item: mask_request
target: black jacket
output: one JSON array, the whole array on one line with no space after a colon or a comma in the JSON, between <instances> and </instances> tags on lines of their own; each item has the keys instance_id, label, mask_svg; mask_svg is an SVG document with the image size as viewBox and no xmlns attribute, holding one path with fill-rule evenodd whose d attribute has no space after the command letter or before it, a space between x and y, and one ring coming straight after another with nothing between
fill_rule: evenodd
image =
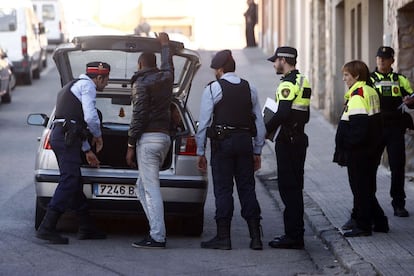
<instances>
[{"instance_id":1,"label":"black jacket","mask_svg":"<svg viewBox=\"0 0 414 276\"><path fill-rule=\"evenodd\" d=\"M161 52L161 65L160 69L156 68L148 68L138 71L133 77L132 101L133 105L133 112L128 135L129 136L128 143L134 146L144 132L159 131L169 132L170 122L170 107L172 96L172 91L174 79L174 70L170 50L168 46L163 46Z\"/></svg>"}]
</instances>

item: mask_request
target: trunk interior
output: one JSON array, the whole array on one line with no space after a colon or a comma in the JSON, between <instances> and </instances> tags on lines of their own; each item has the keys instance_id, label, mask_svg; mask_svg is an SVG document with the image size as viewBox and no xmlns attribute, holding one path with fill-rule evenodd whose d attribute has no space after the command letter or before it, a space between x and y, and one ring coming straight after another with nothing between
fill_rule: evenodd
<instances>
[{"instance_id":1,"label":"trunk interior","mask_svg":"<svg viewBox=\"0 0 414 276\"><path fill-rule=\"evenodd\" d=\"M114 126L109 125L105 125L102 130L102 133L104 144L103 148L101 152L96 155L100 161L100 165L103 167L119 168L126 169L130 168L126 162L126 156L128 140L128 126L122 127L118 125ZM171 166L172 158L172 145L166 159L161 169L163 170L168 168ZM87 163L85 157L82 157L85 159L83 161L86 166Z\"/></svg>"}]
</instances>

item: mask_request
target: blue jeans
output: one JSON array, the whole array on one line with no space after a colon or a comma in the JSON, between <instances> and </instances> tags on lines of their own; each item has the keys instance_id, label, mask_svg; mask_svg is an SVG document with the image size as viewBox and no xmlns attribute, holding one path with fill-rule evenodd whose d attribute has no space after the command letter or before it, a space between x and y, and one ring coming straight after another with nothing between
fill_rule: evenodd
<instances>
[{"instance_id":1,"label":"blue jeans","mask_svg":"<svg viewBox=\"0 0 414 276\"><path fill-rule=\"evenodd\" d=\"M171 142L169 135L157 132L153 132L149 133L144 133L137 142L136 150L139 174L136 184L136 190L137 196L140 201L149 223L150 229L150 235L156 242L164 242L166 234L164 218L164 210L163 201L160 190L159 171L168 153Z\"/></svg>"}]
</instances>

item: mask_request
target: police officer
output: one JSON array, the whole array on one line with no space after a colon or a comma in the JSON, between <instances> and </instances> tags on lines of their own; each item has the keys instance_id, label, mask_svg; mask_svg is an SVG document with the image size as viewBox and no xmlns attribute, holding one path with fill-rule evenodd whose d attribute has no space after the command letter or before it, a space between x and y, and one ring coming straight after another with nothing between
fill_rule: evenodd
<instances>
[{"instance_id":1,"label":"police officer","mask_svg":"<svg viewBox=\"0 0 414 276\"><path fill-rule=\"evenodd\" d=\"M344 82L349 89L344 96L345 100L345 107L338 126L335 140L336 142L336 151L334 157L334 162L347 167L350 186L354 197L353 202L353 208L351 216L353 220L350 231L344 233L344 237L370 236L373 230L376 232L389 232L388 221L375 195L376 191L376 174L379 163L378 150L380 144L382 132L382 123L380 111L380 101L376 92L370 85L369 69L363 61L355 60L345 64L342 69ZM337 158L340 154L343 158Z\"/></svg>"},{"instance_id":2,"label":"police officer","mask_svg":"<svg viewBox=\"0 0 414 276\"><path fill-rule=\"evenodd\" d=\"M278 110L266 124L267 134L274 133L276 129L280 129L275 141L275 150L277 162L278 182L280 195L285 207L284 213L285 235L275 238L269 242L269 246L274 248L297 249L304 249L304 223L303 218L304 208L303 197L304 175L304 164L306 156L306 150L308 146L308 138L304 131L305 124L309 121L311 89L308 81L296 68L297 49L290 47L278 47L272 57L268 58L269 61L273 62L276 74L283 74L281 81L276 93L276 102L278 102Z\"/></svg>"},{"instance_id":3,"label":"police officer","mask_svg":"<svg viewBox=\"0 0 414 276\"><path fill-rule=\"evenodd\" d=\"M265 130L256 89L235 74L235 62L230 50L218 51L211 61L211 68L215 70L217 80L207 85L202 95L198 130L196 135L198 162L198 168L203 172L207 172L207 161L205 155L206 131L211 141L211 162L216 209L215 218L217 226L217 235L210 240L201 243L201 248L220 249L231 250L230 228L234 209L233 194L234 179L236 183L241 205L241 215L247 222L251 239L250 248L254 250L261 250L262 246L260 225L261 213L260 207L256 197L254 171L259 169L261 165L261 151L264 144Z\"/></svg>"},{"instance_id":4,"label":"police officer","mask_svg":"<svg viewBox=\"0 0 414 276\"><path fill-rule=\"evenodd\" d=\"M68 238L61 236L56 229L56 225L61 215L69 208L73 209L79 217L78 239L103 239L107 236L95 227L89 215L87 201L83 191L83 184L81 178L81 153L85 154L88 164L95 167L99 167L99 161L91 146L98 152L102 149L103 143L98 114L95 105L96 91L102 91L108 82L110 69L110 65L103 62L91 62L86 65L86 74L81 74L78 79L64 86L58 94L56 104L55 117L50 137L50 144L56 156L60 172L59 182L54 194L48 206L46 214L42 221L36 234L37 238L47 240L51 243L60 244L68 244ZM88 135L87 130L92 134L92 146L86 139Z\"/></svg>"},{"instance_id":5,"label":"police officer","mask_svg":"<svg viewBox=\"0 0 414 276\"><path fill-rule=\"evenodd\" d=\"M394 215L400 217L408 217L409 213L405 208L405 199L406 197L404 189L405 177L405 142L404 137L406 127L402 111L399 107L403 102L403 99L413 93L409 80L403 75L393 72L392 65L394 61L394 50L390 47L383 46L378 49L376 60L377 67L375 71L371 73L371 77L375 85L377 91L380 96L381 108L381 112L383 116L384 127L382 144L379 150L381 154L386 147L388 155L388 159L391 172L391 185L390 194L392 198L392 205L394 209Z\"/></svg>"}]
</instances>

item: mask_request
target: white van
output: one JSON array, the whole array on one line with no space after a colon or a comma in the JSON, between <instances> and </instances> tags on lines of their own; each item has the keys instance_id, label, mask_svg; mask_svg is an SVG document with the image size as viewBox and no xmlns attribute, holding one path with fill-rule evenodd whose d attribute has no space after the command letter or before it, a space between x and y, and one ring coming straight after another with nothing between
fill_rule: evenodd
<instances>
[{"instance_id":1,"label":"white van","mask_svg":"<svg viewBox=\"0 0 414 276\"><path fill-rule=\"evenodd\" d=\"M44 61L41 59L45 57L40 44L42 32L44 30L38 20L30 0L0 0L0 45L6 52L9 59L12 63L16 77L25 84L30 85L33 78L40 78L40 73L43 67Z\"/></svg>"},{"instance_id":2,"label":"white van","mask_svg":"<svg viewBox=\"0 0 414 276\"><path fill-rule=\"evenodd\" d=\"M59 44L68 42L68 34L67 25L64 14L64 10L61 1L57 0L32 0L34 10L38 17L40 21L44 22L48 41L48 44Z\"/></svg>"}]
</instances>

